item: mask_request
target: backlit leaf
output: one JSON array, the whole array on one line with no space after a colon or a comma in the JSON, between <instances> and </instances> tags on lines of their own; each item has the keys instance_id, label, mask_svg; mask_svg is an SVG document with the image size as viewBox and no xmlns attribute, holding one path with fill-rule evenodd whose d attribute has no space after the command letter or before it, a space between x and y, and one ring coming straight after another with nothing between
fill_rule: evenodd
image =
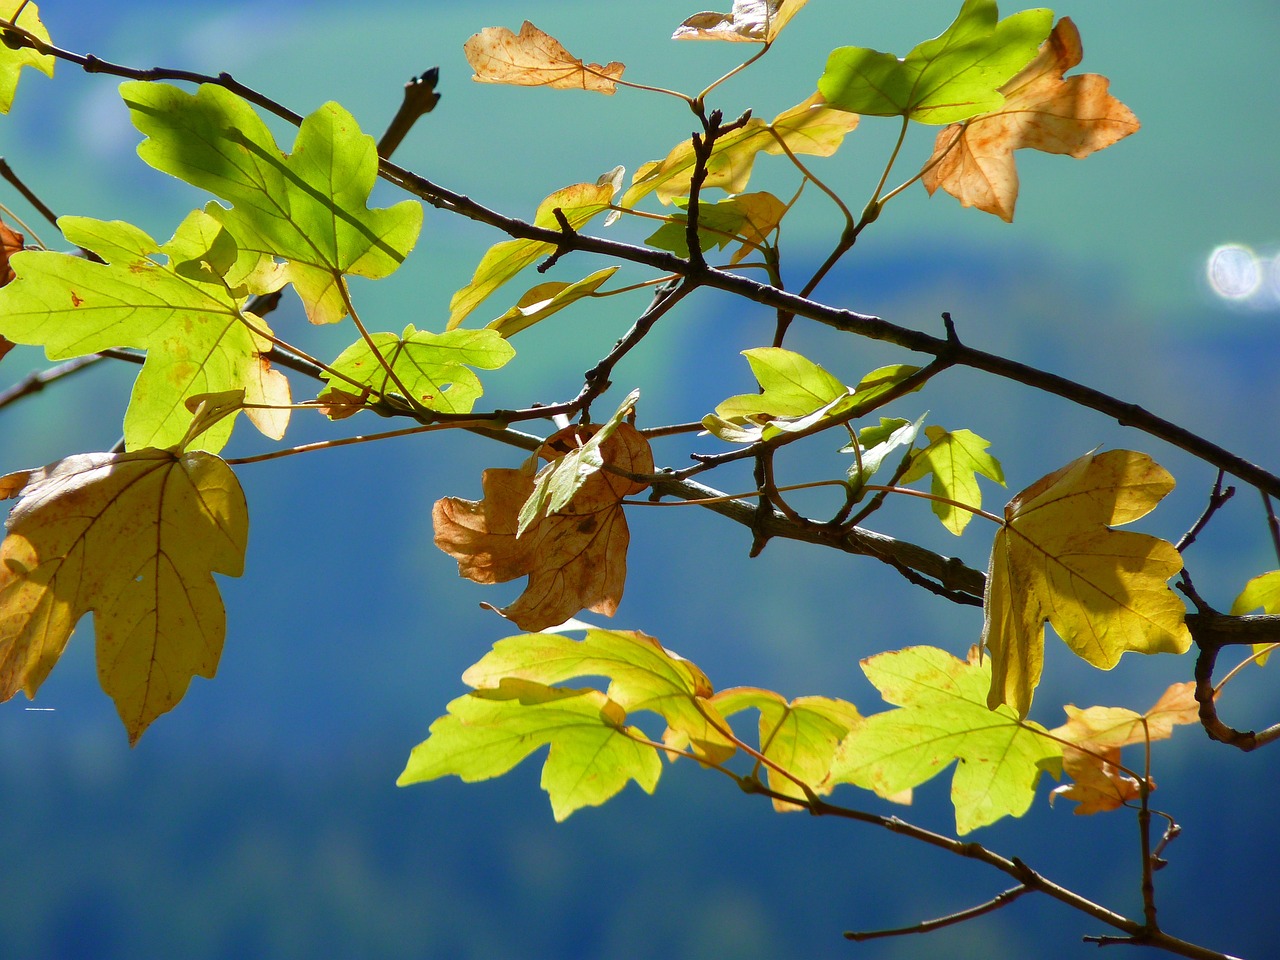
<instances>
[{"instance_id":1,"label":"backlit leaf","mask_svg":"<svg viewBox=\"0 0 1280 960\"><path fill-rule=\"evenodd\" d=\"M6 43L0 43L0 113L8 113L11 108L22 67L29 66L39 70L48 76L53 77L55 60L52 56L40 54L27 46L12 50ZM20 0L0 0L0 18L21 27L39 39L49 43L50 36L39 18L37 3L24 3ZM16 21L12 19L13 15L21 6L21 11Z\"/></svg>"},{"instance_id":2,"label":"backlit leaf","mask_svg":"<svg viewBox=\"0 0 1280 960\"><path fill-rule=\"evenodd\" d=\"M484 254L470 282L454 294L450 302L450 315L447 325L448 330L454 329L486 298L521 271L554 252L556 244L524 239L514 239L496 244ZM533 222L537 226L555 230L562 229L554 213L558 208L575 231L610 206L615 190L611 175L605 175L600 182L575 184L561 189L545 198L537 209Z\"/></svg>"},{"instance_id":3,"label":"backlit leaf","mask_svg":"<svg viewBox=\"0 0 1280 960\"><path fill-rule=\"evenodd\" d=\"M504 27L488 27L468 39L464 45L464 53L474 72L473 80L480 82L530 86L542 86L554 89L580 89L612 95L616 90L616 82L625 70L623 63L613 62L603 66L597 63L587 64L572 55L555 39L525 20L518 35Z\"/></svg>"},{"instance_id":4,"label":"backlit leaf","mask_svg":"<svg viewBox=\"0 0 1280 960\"><path fill-rule=\"evenodd\" d=\"M7 519L8 535L0 546L0 699L8 699L20 688L32 697L61 655L75 625L85 613L93 611L99 677L104 690L112 697L132 743L155 718L178 704L194 675L214 676L225 636L225 611L211 573L239 576L242 571L248 524L244 498L234 474L221 460L207 453L146 449L127 454L78 454L45 467L0 478L0 492L21 497Z\"/></svg>"},{"instance_id":5,"label":"backlit leaf","mask_svg":"<svg viewBox=\"0 0 1280 960\"><path fill-rule=\"evenodd\" d=\"M1147 514L1174 486L1173 478L1146 454L1119 450L1081 457L1017 494L1005 507L1005 524L996 536L988 574L983 639L993 662L990 706L1007 703L1025 717L1043 668L1044 624L1047 620L1075 653L1101 670L1113 667L1125 651L1185 653L1192 641L1184 623L1185 607L1166 582L1182 569L1181 557L1169 542L1146 535L1112 530L1109 526L1129 523Z\"/></svg>"},{"instance_id":6,"label":"backlit leaf","mask_svg":"<svg viewBox=\"0 0 1280 960\"><path fill-rule=\"evenodd\" d=\"M995 110L1005 101L998 89L1030 62L1052 27L1052 12L1047 9L1029 9L999 21L995 0L966 0L956 20L939 36L918 45L903 58L866 48L844 47L832 51L818 85L819 91L832 106L859 114L881 116L904 116L926 124L947 124Z\"/></svg>"},{"instance_id":7,"label":"backlit leaf","mask_svg":"<svg viewBox=\"0 0 1280 960\"><path fill-rule=\"evenodd\" d=\"M515 355L515 351L497 332L489 330L454 330L439 334L418 330L409 324L399 336L391 333L370 334L371 345L362 338L343 351L330 365L337 375L322 374L335 387L349 393L354 385L366 386L379 395L398 393L400 387L392 380L379 354L411 395L409 399L424 408L451 413L468 413L483 392L482 384L470 367L492 370L501 367ZM329 396L326 390L318 399L325 402Z\"/></svg>"},{"instance_id":8,"label":"backlit leaf","mask_svg":"<svg viewBox=\"0 0 1280 960\"><path fill-rule=\"evenodd\" d=\"M864 427L858 431L856 443L850 443L841 448L841 453L856 453L855 461L847 471L849 487L858 494L895 451L913 444L923 422L924 416L914 422L899 418L880 418L879 425Z\"/></svg>"},{"instance_id":9,"label":"backlit leaf","mask_svg":"<svg viewBox=\"0 0 1280 960\"><path fill-rule=\"evenodd\" d=\"M1121 747L1170 738L1175 725L1199 724L1199 705L1195 698L1195 682L1183 682L1170 686L1151 709L1144 714L1121 708L1091 707L1083 710L1070 705L1063 707L1069 718L1067 723L1050 733L1070 745L1064 747L1063 770L1074 782L1055 788L1050 795L1050 801L1062 797L1077 802L1076 815L1086 815L1118 808L1140 798L1140 785L1136 779L1120 769Z\"/></svg>"},{"instance_id":10,"label":"backlit leaf","mask_svg":"<svg viewBox=\"0 0 1280 960\"><path fill-rule=\"evenodd\" d=\"M976 508L981 508L981 491L976 478L980 474L1004 486L1003 472L999 462L985 451L990 443L965 428L951 433L936 425L925 429L930 445L916 453L901 482L907 484L932 474L931 492L935 495ZM957 535L961 534L973 516L972 512L936 499L932 504L933 511L948 530Z\"/></svg>"},{"instance_id":11,"label":"backlit leaf","mask_svg":"<svg viewBox=\"0 0 1280 960\"><path fill-rule=\"evenodd\" d=\"M184 401L193 396L243 388L247 402L262 404L288 403L288 381L265 360L270 329L262 320L244 312L244 290L229 290L225 279L210 270L210 262L233 263L238 259L234 243L226 232L202 212L188 216L164 248L135 226L66 216L58 221L69 241L101 255L106 264L56 252L21 252L11 258L19 279L0 289L0 333L16 342L43 346L50 360L60 360L123 346L148 351L123 421L127 449L174 446L183 439L191 418ZM289 411L260 411L254 424L276 440L283 435ZM214 453L228 442L234 418L229 417L202 435L199 446Z\"/></svg>"},{"instance_id":12,"label":"backlit leaf","mask_svg":"<svg viewBox=\"0 0 1280 960\"><path fill-rule=\"evenodd\" d=\"M595 272L579 281L572 283L553 281L540 284L528 290L512 308L488 324L486 328L495 331L504 338L509 338L551 315L586 297L592 296L619 268L615 265Z\"/></svg>"},{"instance_id":13,"label":"backlit leaf","mask_svg":"<svg viewBox=\"0 0 1280 960\"><path fill-rule=\"evenodd\" d=\"M899 708L865 717L841 743L832 765L832 783L850 782L888 798L929 780L957 761L951 792L957 832L962 835L1006 816L1021 816L1029 808L1040 772L1056 769L1062 749L1044 735L1044 727L1021 719L1007 706L989 709L986 702L991 666L972 651L967 662L933 647L912 647L862 660L862 669L887 702Z\"/></svg>"},{"instance_id":14,"label":"backlit leaf","mask_svg":"<svg viewBox=\"0 0 1280 960\"><path fill-rule=\"evenodd\" d=\"M831 156L858 123L858 116L827 105L819 94L813 96L778 115L770 125L753 117L741 127L715 139L707 165L706 188L719 188L730 194L741 194L747 186L756 157L761 152L777 155L786 152L782 144L794 154ZM631 183L620 204L629 208L654 191L664 205L688 193L696 161L692 140L676 145L663 160L646 163L636 170Z\"/></svg>"},{"instance_id":15,"label":"backlit leaf","mask_svg":"<svg viewBox=\"0 0 1280 960\"><path fill-rule=\"evenodd\" d=\"M499 641L483 659L464 672L463 681L476 688L495 688L509 678L552 684L579 677L599 676L609 678L607 697L630 713L640 710L655 712L666 721L668 729L664 739L692 746L697 756L721 763L736 751L707 717L719 719L715 708L704 701L714 693L710 682L698 666L665 649L656 639L639 632L589 629L581 642L552 632L528 634Z\"/></svg>"},{"instance_id":16,"label":"backlit leaf","mask_svg":"<svg viewBox=\"0 0 1280 960\"><path fill-rule=\"evenodd\" d=\"M603 804L633 779L649 794L655 789L663 768L655 750L643 743L643 731L625 726L626 711L597 689L571 690L508 677L496 687L477 690L449 703L446 714L431 725L429 738L414 748L396 784L403 786L454 774L469 783L501 776L542 746L551 746L542 771L541 786L549 794L555 819L561 821L581 807Z\"/></svg>"},{"instance_id":17,"label":"backlit leaf","mask_svg":"<svg viewBox=\"0 0 1280 960\"><path fill-rule=\"evenodd\" d=\"M459 562L459 574L481 584L494 584L528 576L527 586L516 602L497 611L527 630L539 630L560 624L584 608L610 616L616 611L624 587L629 533L620 500L646 487L603 469L592 474L562 511L531 523L523 536L516 536L520 512L534 490L534 463L528 462L520 469L488 469L482 476L484 498L478 502L446 497L435 504L433 515L436 545ZM622 423L601 448L603 462L633 473L652 473L653 464L647 441L628 424ZM544 448L541 455L549 461L564 452Z\"/></svg>"},{"instance_id":18,"label":"backlit leaf","mask_svg":"<svg viewBox=\"0 0 1280 960\"><path fill-rule=\"evenodd\" d=\"M714 694L709 703L725 718L747 709L759 711L758 736L760 753L805 784L817 795L829 794L834 785L828 778L837 748L846 735L862 720L853 704L839 699L813 696L797 698L789 702L773 691L748 687L737 687ZM793 780L773 768L765 767L767 785L776 792L800 800L807 799L804 792ZM775 798L773 803L775 810L784 811L802 809L797 805Z\"/></svg>"},{"instance_id":19,"label":"backlit leaf","mask_svg":"<svg viewBox=\"0 0 1280 960\"><path fill-rule=\"evenodd\" d=\"M350 274L377 280L396 270L415 243L422 223L422 205L409 199L384 210L366 206L377 174L378 159L374 139L362 133L352 116L337 103L327 103L302 121L291 154L283 154L263 121L248 103L219 85L203 84L194 96L166 83L126 82L120 89L136 127L147 136L137 152L151 166L210 192L234 206L230 209L211 203L206 211L229 231L242 251L286 261L276 283L292 282L312 323L334 323L347 315L343 275Z\"/></svg>"},{"instance_id":20,"label":"backlit leaf","mask_svg":"<svg viewBox=\"0 0 1280 960\"><path fill-rule=\"evenodd\" d=\"M714 246L721 249L737 241L740 245L730 258L730 265L739 263L743 258L766 244L768 236L776 230L787 210L786 205L770 192L760 192L733 196L715 203L699 202L698 225L700 247L704 252ZM671 251L682 257L688 257L687 234L687 216L676 215L645 241L651 246ZM688 198L675 198L675 204L687 210Z\"/></svg>"},{"instance_id":21,"label":"backlit leaf","mask_svg":"<svg viewBox=\"0 0 1280 960\"><path fill-rule=\"evenodd\" d=\"M1261 609L1265 615L1280 615L1280 571L1273 571L1258 576L1250 580L1242 591L1236 598L1230 610L1230 615L1239 616ZM1262 652L1271 644L1254 644L1253 649L1258 655L1256 663L1261 666L1269 659L1269 654Z\"/></svg>"},{"instance_id":22,"label":"backlit leaf","mask_svg":"<svg viewBox=\"0 0 1280 960\"><path fill-rule=\"evenodd\" d=\"M807 0L735 0L730 13L703 12L695 14L684 21L673 34L672 40L718 40L742 42L772 42L800 8L804 6Z\"/></svg>"},{"instance_id":23,"label":"backlit leaf","mask_svg":"<svg viewBox=\"0 0 1280 960\"><path fill-rule=\"evenodd\" d=\"M998 109L940 131L922 180L931 195L940 187L962 202L1011 222L1019 188L1013 151L1028 148L1080 158L1104 148L1138 130L1140 124L1129 108L1108 93L1109 80L1101 75L1087 74L1064 79L1065 72L1081 62L1082 48L1078 30L1069 18L1060 20L1034 60L1000 89L1005 101Z\"/></svg>"}]
</instances>

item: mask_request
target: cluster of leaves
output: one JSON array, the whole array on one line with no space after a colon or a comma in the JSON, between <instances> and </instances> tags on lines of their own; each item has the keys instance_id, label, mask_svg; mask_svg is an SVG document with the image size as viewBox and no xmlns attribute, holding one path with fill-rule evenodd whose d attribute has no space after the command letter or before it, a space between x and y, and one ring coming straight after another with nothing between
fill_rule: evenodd
<instances>
[{"instance_id":1,"label":"cluster of leaves","mask_svg":"<svg viewBox=\"0 0 1280 960\"><path fill-rule=\"evenodd\" d=\"M725 398L699 424L729 452L701 456L693 469L657 471L633 391L604 423L589 416L615 365L680 298L708 279L759 268L781 288L779 227L797 201L747 189L759 155L781 157L837 204L848 223L836 251L805 287L805 297L893 198L915 183L1011 221L1019 189L1014 152L1026 148L1081 158L1134 132L1139 124L1098 75L1064 76L1083 56L1076 26L1039 8L1000 19L993 0L965 0L952 25L902 56L850 45L832 51L813 93L767 122L747 115L730 124L704 105L718 81L687 102L703 129L625 178L623 167L555 191L482 256L471 280L454 294L440 331L375 332L359 317L347 279L389 277L417 243L423 208L412 198L379 210L367 206L378 175L459 214L484 220L488 213L391 165L343 107L329 102L302 119L286 153L251 102L212 77L191 93L165 82L133 80L120 87L146 163L217 198L187 216L163 245L131 224L64 216L57 223L73 252L26 250L16 230L1 232L0 351L15 343L42 346L51 361L122 351L142 363L124 417L123 446L0 477L0 497L16 498L0 553L0 697L37 693L85 612L94 613L100 674L132 741L181 698L193 675L213 677L224 638L224 613L212 573L241 574L249 525L243 495L223 451L241 411L266 438L283 439L293 410L314 410L336 421L366 411L413 420L421 430L475 426L519 444L508 423L567 416L520 467L485 470L480 501L444 497L432 511L436 543L478 584L528 579L518 599L496 611L526 632L501 641L463 676L472 691L454 701L412 754L400 781L495 778L547 745L543 781L557 819L607 800L632 780L652 792L667 754L719 769L784 809L824 810L835 786L854 785L895 801L957 761L952 793L959 835L1029 809L1041 771L1072 778L1056 791L1084 813L1144 804L1154 781L1122 765L1120 748L1161 738L1199 716L1192 683L1175 686L1145 715L1118 708L1067 709L1069 721L1053 731L1027 718L1043 667L1046 622L1085 661L1108 670L1127 652L1185 652L1192 644L1184 605L1168 586L1183 564L1171 542L1113 528L1142 518L1172 489L1173 479L1146 454L1125 450L1087 453L1013 495L1000 515L984 510L979 477L1004 485L1004 471L979 434L885 413L947 366L896 364L870 371L854 384L780 344L791 318L779 318L777 342L744 352L758 391ZM716 692L702 671L642 633L590 628L580 642L549 631L585 609L612 617L623 595L629 537L624 505L646 489L658 500L680 482L732 459L756 460L758 513L811 529L772 480L772 463L792 441L832 430L841 436L843 506L821 529L852 537L889 494L924 498L949 533L962 536L975 516L995 524L986 585L968 598L984 606L983 634L964 659L928 646L869 656L862 667L890 709L865 716L849 701L742 686ZM661 220L643 248L599 240L595 248L642 264L668 253L653 305L590 375L574 401L520 411L476 411L487 372L513 360L512 338L587 299L608 295L615 264L573 281L538 282L483 327L462 326L508 282L579 247L582 229L595 220ZM489 27L464 45L477 81L609 93L631 86L622 63L586 63L528 21L517 31ZM901 186L885 191L902 139L859 218L799 158L834 155L866 116L939 126L932 152ZM674 39L757 43L765 54L806 0L736 0L730 13L697 13L676 28ZM12 44L0 50L0 109L7 109L24 64L52 73L53 58L34 3L0 5ZM295 291L311 324L351 323L355 340L328 363L278 335L263 318L284 287ZM1252 580L1231 612L1280 612L1280 572ZM281 365L310 375L317 394L299 403ZM557 685L581 677L607 677L606 690ZM646 734L634 714L654 714L664 726ZM748 710L759 715L753 736L738 728ZM704 255L725 250L724 268L708 268Z\"/></svg>"}]
</instances>

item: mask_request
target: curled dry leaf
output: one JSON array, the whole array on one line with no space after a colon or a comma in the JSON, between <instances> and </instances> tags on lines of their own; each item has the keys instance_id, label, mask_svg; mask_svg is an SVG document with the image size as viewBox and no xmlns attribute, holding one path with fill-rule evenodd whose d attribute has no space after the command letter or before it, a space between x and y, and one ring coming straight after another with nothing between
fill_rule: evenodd
<instances>
[{"instance_id":1,"label":"curled dry leaf","mask_svg":"<svg viewBox=\"0 0 1280 960\"><path fill-rule=\"evenodd\" d=\"M799 9L804 6L807 0L736 0L730 13L700 12L686 19L671 36L673 40L712 40L771 43Z\"/></svg>"},{"instance_id":2,"label":"curled dry leaf","mask_svg":"<svg viewBox=\"0 0 1280 960\"><path fill-rule=\"evenodd\" d=\"M624 64L615 61L603 66L597 63L588 64L569 53L561 43L526 20L517 35L506 27L488 27L468 39L464 45L465 57L475 72L472 79L478 82L549 87L555 89L580 89L612 95L625 68Z\"/></svg>"},{"instance_id":3,"label":"curled dry leaf","mask_svg":"<svg viewBox=\"0 0 1280 960\"><path fill-rule=\"evenodd\" d=\"M1136 132L1140 124L1128 107L1108 93L1109 79L1089 73L1064 79L1064 73L1082 61L1082 47L1078 30L1068 17L1059 21L1030 64L999 89L1006 101L998 110L940 130L922 182L931 195L940 187L967 205L1012 221L1019 186L1013 151L1025 148L1082 158Z\"/></svg>"},{"instance_id":4,"label":"curled dry leaf","mask_svg":"<svg viewBox=\"0 0 1280 960\"><path fill-rule=\"evenodd\" d=\"M497 611L525 630L534 631L557 625L585 608L612 617L623 594L629 533L620 500L646 487L604 469L590 475L564 509L535 520L517 537L520 511L534 490L535 465L532 459L520 469L488 469L482 475L483 500L475 501L447 497L434 504L433 519L436 545L458 561L460 575L477 583L494 584L528 576L527 586L515 603ZM603 465L634 473L652 473L653 462L647 441L629 424L622 423L600 449ZM598 426L568 428L549 438L539 455L550 462L562 456L569 447L586 441Z\"/></svg>"}]
</instances>

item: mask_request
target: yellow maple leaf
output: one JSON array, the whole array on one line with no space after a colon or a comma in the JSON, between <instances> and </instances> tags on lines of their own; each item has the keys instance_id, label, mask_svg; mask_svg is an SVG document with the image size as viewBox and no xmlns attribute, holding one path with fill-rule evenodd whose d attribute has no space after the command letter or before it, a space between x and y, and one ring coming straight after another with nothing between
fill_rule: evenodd
<instances>
[{"instance_id":1,"label":"yellow maple leaf","mask_svg":"<svg viewBox=\"0 0 1280 960\"><path fill-rule=\"evenodd\" d=\"M133 744L154 719L177 704L194 675L214 676L225 635L225 611L211 573L242 574L248 522L244 496L234 474L220 458L204 452L181 453L150 448L121 454L95 453L72 456L42 468L0 477L0 495L21 497L7 520L8 533L0 547L0 700L8 700L21 688L32 698L63 652L74 626L86 612L94 611L99 680L113 700Z\"/></svg>"},{"instance_id":2,"label":"yellow maple leaf","mask_svg":"<svg viewBox=\"0 0 1280 960\"><path fill-rule=\"evenodd\" d=\"M581 89L611 95L616 91L616 82L624 71L624 64L615 61L603 66L597 63L588 64L569 53L561 43L526 20L518 34L504 27L489 27L469 38L464 45L464 54L475 72L473 79L480 82L530 86L543 86L555 89Z\"/></svg>"},{"instance_id":3,"label":"yellow maple leaf","mask_svg":"<svg viewBox=\"0 0 1280 960\"><path fill-rule=\"evenodd\" d=\"M1175 485L1172 477L1144 453L1121 450L1079 458L1016 495L1005 508L1005 522L993 544L984 608L983 640L993 659L993 676L988 702L992 708L1006 702L1025 717L1042 672L1046 620L1076 654L1101 669L1111 669L1125 651L1184 653L1192 641L1184 623L1185 607L1166 582L1182 569L1181 556L1170 543L1151 536L1109 529L1145 516Z\"/></svg>"},{"instance_id":4,"label":"yellow maple leaf","mask_svg":"<svg viewBox=\"0 0 1280 960\"><path fill-rule=\"evenodd\" d=\"M940 187L967 205L1012 221L1018 190L1018 178L1013 151L1025 148L1082 158L1136 132L1140 124L1128 107L1108 93L1109 79L1091 73L1064 79L1065 72L1080 63L1083 52L1078 30L1068 17L1059 21L1032 62L1000 89L1006 100L998 110L941 129L921 180L931 195Z\"/></svg>"}]
</instances>

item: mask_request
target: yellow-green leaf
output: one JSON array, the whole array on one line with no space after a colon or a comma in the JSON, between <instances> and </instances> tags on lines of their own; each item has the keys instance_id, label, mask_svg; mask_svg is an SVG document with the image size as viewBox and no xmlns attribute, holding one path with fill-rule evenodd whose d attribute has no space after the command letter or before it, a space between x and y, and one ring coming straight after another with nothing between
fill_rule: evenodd
<instances>
[{"instance_id":1,"label":"yellow-green leaf","mask_svg":"<svg viewBox=\"0 0 1280 960\"><path fill-rule=\"evenodd\" d=\"M244 312L245 290L229 290L225 279L209 268L239 262L234 240L206 215L198 211L188 216L164 248L135 226L66 216L58 222L70 242L99 254L106 264L56 252L34 251L14 254L10 261L19 278L0 289L0 334L15 342L42 346L53 361L120 347L144 349L148 355L136 381L123 424L127 449L174 446L183 440L191 419L184 401L194 396L243 388L248 403L280 405L289 403L288 381L263 356L271 348L270 329L261 319ZM251 413L255 426L277 440L289 422L287 409ZM231 435L234 417L227 417L200 436L201 449L220 451Z\"/></svg>"},{"instance_id":2,"label":"yellow-green leaf","mask_svg":"<svg viewBox=\"0 0 1280 960\"><path fill-rule=\"evenodd\" d=\"M1047 620L1075 653L1101 669L1111 669L1125 651L1185 653L1192 641L1184 623L1185 607L1166 582L1183 568L1180 555L1169 542L1147 535L1112 530L1109 526L1129 523L1147 514L1174 486L1173 478L1147 455L1121 450L1081 457L1017 494L1005 508L1005 523L995 538L987 580L983 640L992 657L993 675L989 705L1008 704L1025 717L1043 667L1044 624Z\"/></svg>"},{"instance_id":3,"label":"yellow-green leaf","mask_svg":"<svg viewBox=\"0 0 1280 960\"><path fill-rule=\"evenodd\" d=\"M620 268L613 266L595 272L574 283L554 281L539 284L527 291L514 306L505 313L488 324L486 328L495 331L505 338L509 338L583 298L591 296Z\"/></svg>"},{"instance_id":4,"label":"yellow-green leaf","mask_svg":"<svg viewBox=\"0 0 1280 960\"><path fill-rule=\"evenodd\" d=\"M416 240L422 223L422 205L409 199L385 209L369 209L367 203L377 175L378 159L374 140L361 132L353 117L337 103L327 103L302 121L291 154L283 154L262 119L246 101L216 83L201 85L194 96L166 83L126 82L120 89L136 127L147 136L137 151L153 167L210 192L233 205L232 209L210 203L206 211L229 230L242 250L287 261L277 281L293 283L313 324L337 322L347 314L344 274L376 279L390 275L404 261Z\"/></svg>"},{"instance_id":5,"label":"yellow-green leaf","mask_svg":"<svg viewBox=\"0 0 1280 960\"><path fill-rule=\"evenodd\" d=\"M413 749L397 784L402 786L452 775L471 783L503 775L540 747L551 746L542 770L541 787L549 794L555 820L561 821L581 807L603 804L633 779L648 793L653 793L662 771L661 762L653 748L642 743L644 732L625 725L626 711L599 691L563 689L521 679L505 678L496 687L477 690L449 703L448 713L431 724L429 737Z\"/></svg>"},{"instance_id":6,"label":"yellow-green leaf","mask_svg":"<svg viewBox=\"0 0 1280 960\"><path fill-rule=\"evenodd\" d=\"M33 697L62 653L76 623L87 612L93 611L99 679L112 699L133 743L152 721L178 703L194 675L214 676L225 636L225 612L212 573L238 576L242 573L248 525L245 502L235 475L223 461L207 453L147 449L123 454L96 453L73 456L45 467L0 478L0 492L21 497L7 519L8 535L0 546L0 699L8 699L20 688Z\"/></svg>"},{"instance_id":7,"label":"yellow-green leaf","mask_svg":"<svg viewBox=\"0 0 1280 960\"><path fill-rule=\"evenodd\" d=\"M13 50L6 43L0 43L0 113L8 113L12 105L22 66L29 66L39 70L48 76L53 77L55 60L53 56L39 54L28 46ZM17 0L0 0L0 18L26 30L33 36L47 43L51 38L39 17L38 4ZM20 9L20 13L15 22L12 14Z\"/></svg>"},{"instance_id":8,"label":"yellow-green leaf","mask_svg":"<svg viewBox=\"0 0 1280 960\"><path fill-rule=\"evenodd\" d=\"M1238 616L1247 614L1258 609L1269 615L1280 615L1280 570L1262 574L1250 580L1234 601L1230 611L1231 615ZM1255 653L1259 653L1256 663L1263 666L1270 655L1262 652L1271 644L1255 644L1253 648Z\"/></svg>"},{"instance_id":9,"label":"yellow-green leaf","mask_svg":"<svg viewBox=\"0 0 1280 960\"><path fill-rule=\"evenodd\" d=\"M1029 808L1041 771L1056 771L1062 752L1039 724L1022 720L1007 705L990 710L985 702L990 680L990 663L979 660L976 648L965 662L940 649L921 646L883 654L862 661L862 669L887 702L899 708L864 717L841 743L832 765L832 783L851 783L890 798L925 782L958 761L950 790L958 833L962 835L1006 816L1021 816Z\"/></svg>"},{"instance_id":10,"label":"yellow-green leaf","mask_svg":"<svg viewBox=\"0 0 1280 960\"><path fill-rule=\"evenodd\" d=\"M958 502L976 509L981 507L981 490L975 477L980 474L1004 486L1005 482L1000 462L986 452L989 442L965 428L951 433L938 426L931 426L924 429L931 445L916 453L901 482L905 485L932 473L931 491L935 496ZM972 512L942 500L934 500L931 507L945 527L957 536L961 534L973 516Z\"/></svg>"},{"instance_id":11,"label":"yellow-green leaf","mask_svg":"<svg viewBox=\"0 0 1280 960\"><path fill-rule=\"evenodd\" d=\"M834 785L829 779L832 760L841 741L862 720L857 710L851 703L839 699L813 696L797 698L789 702L773 691L749 687L736 687L716 694L709 702L725 719L747 708L759 711L758 749L766 758L791 775L787 776L770 766L765 769L768 786L775 792L799 800L807 799L804 791L791 777L798 779L817 795L829 794ZM797 810L801 807L783 799L773 798L774 809L781 811Z\"/></svg>"},{"instance_id":12,"label":"yellow-green leaf","mask_svg":"<svg viewBox=\"0 0 1280 960\"><path fill-rule=\"evenodd\" d=\"M555 244L533 240L516 239L497 243L484 254L470 282L454 294L450 302L450 315L446 329L453 330L482 302L498 288L526 268L555 251ZM563 229L554 214L559 209L571 227L576 230L600 213L608 209L615 191L611 173L600 178L605 182L575 184L558 190L544 199L537 209L534 219L535 226L556 230Z\"/></svg>"}]
</instances>

